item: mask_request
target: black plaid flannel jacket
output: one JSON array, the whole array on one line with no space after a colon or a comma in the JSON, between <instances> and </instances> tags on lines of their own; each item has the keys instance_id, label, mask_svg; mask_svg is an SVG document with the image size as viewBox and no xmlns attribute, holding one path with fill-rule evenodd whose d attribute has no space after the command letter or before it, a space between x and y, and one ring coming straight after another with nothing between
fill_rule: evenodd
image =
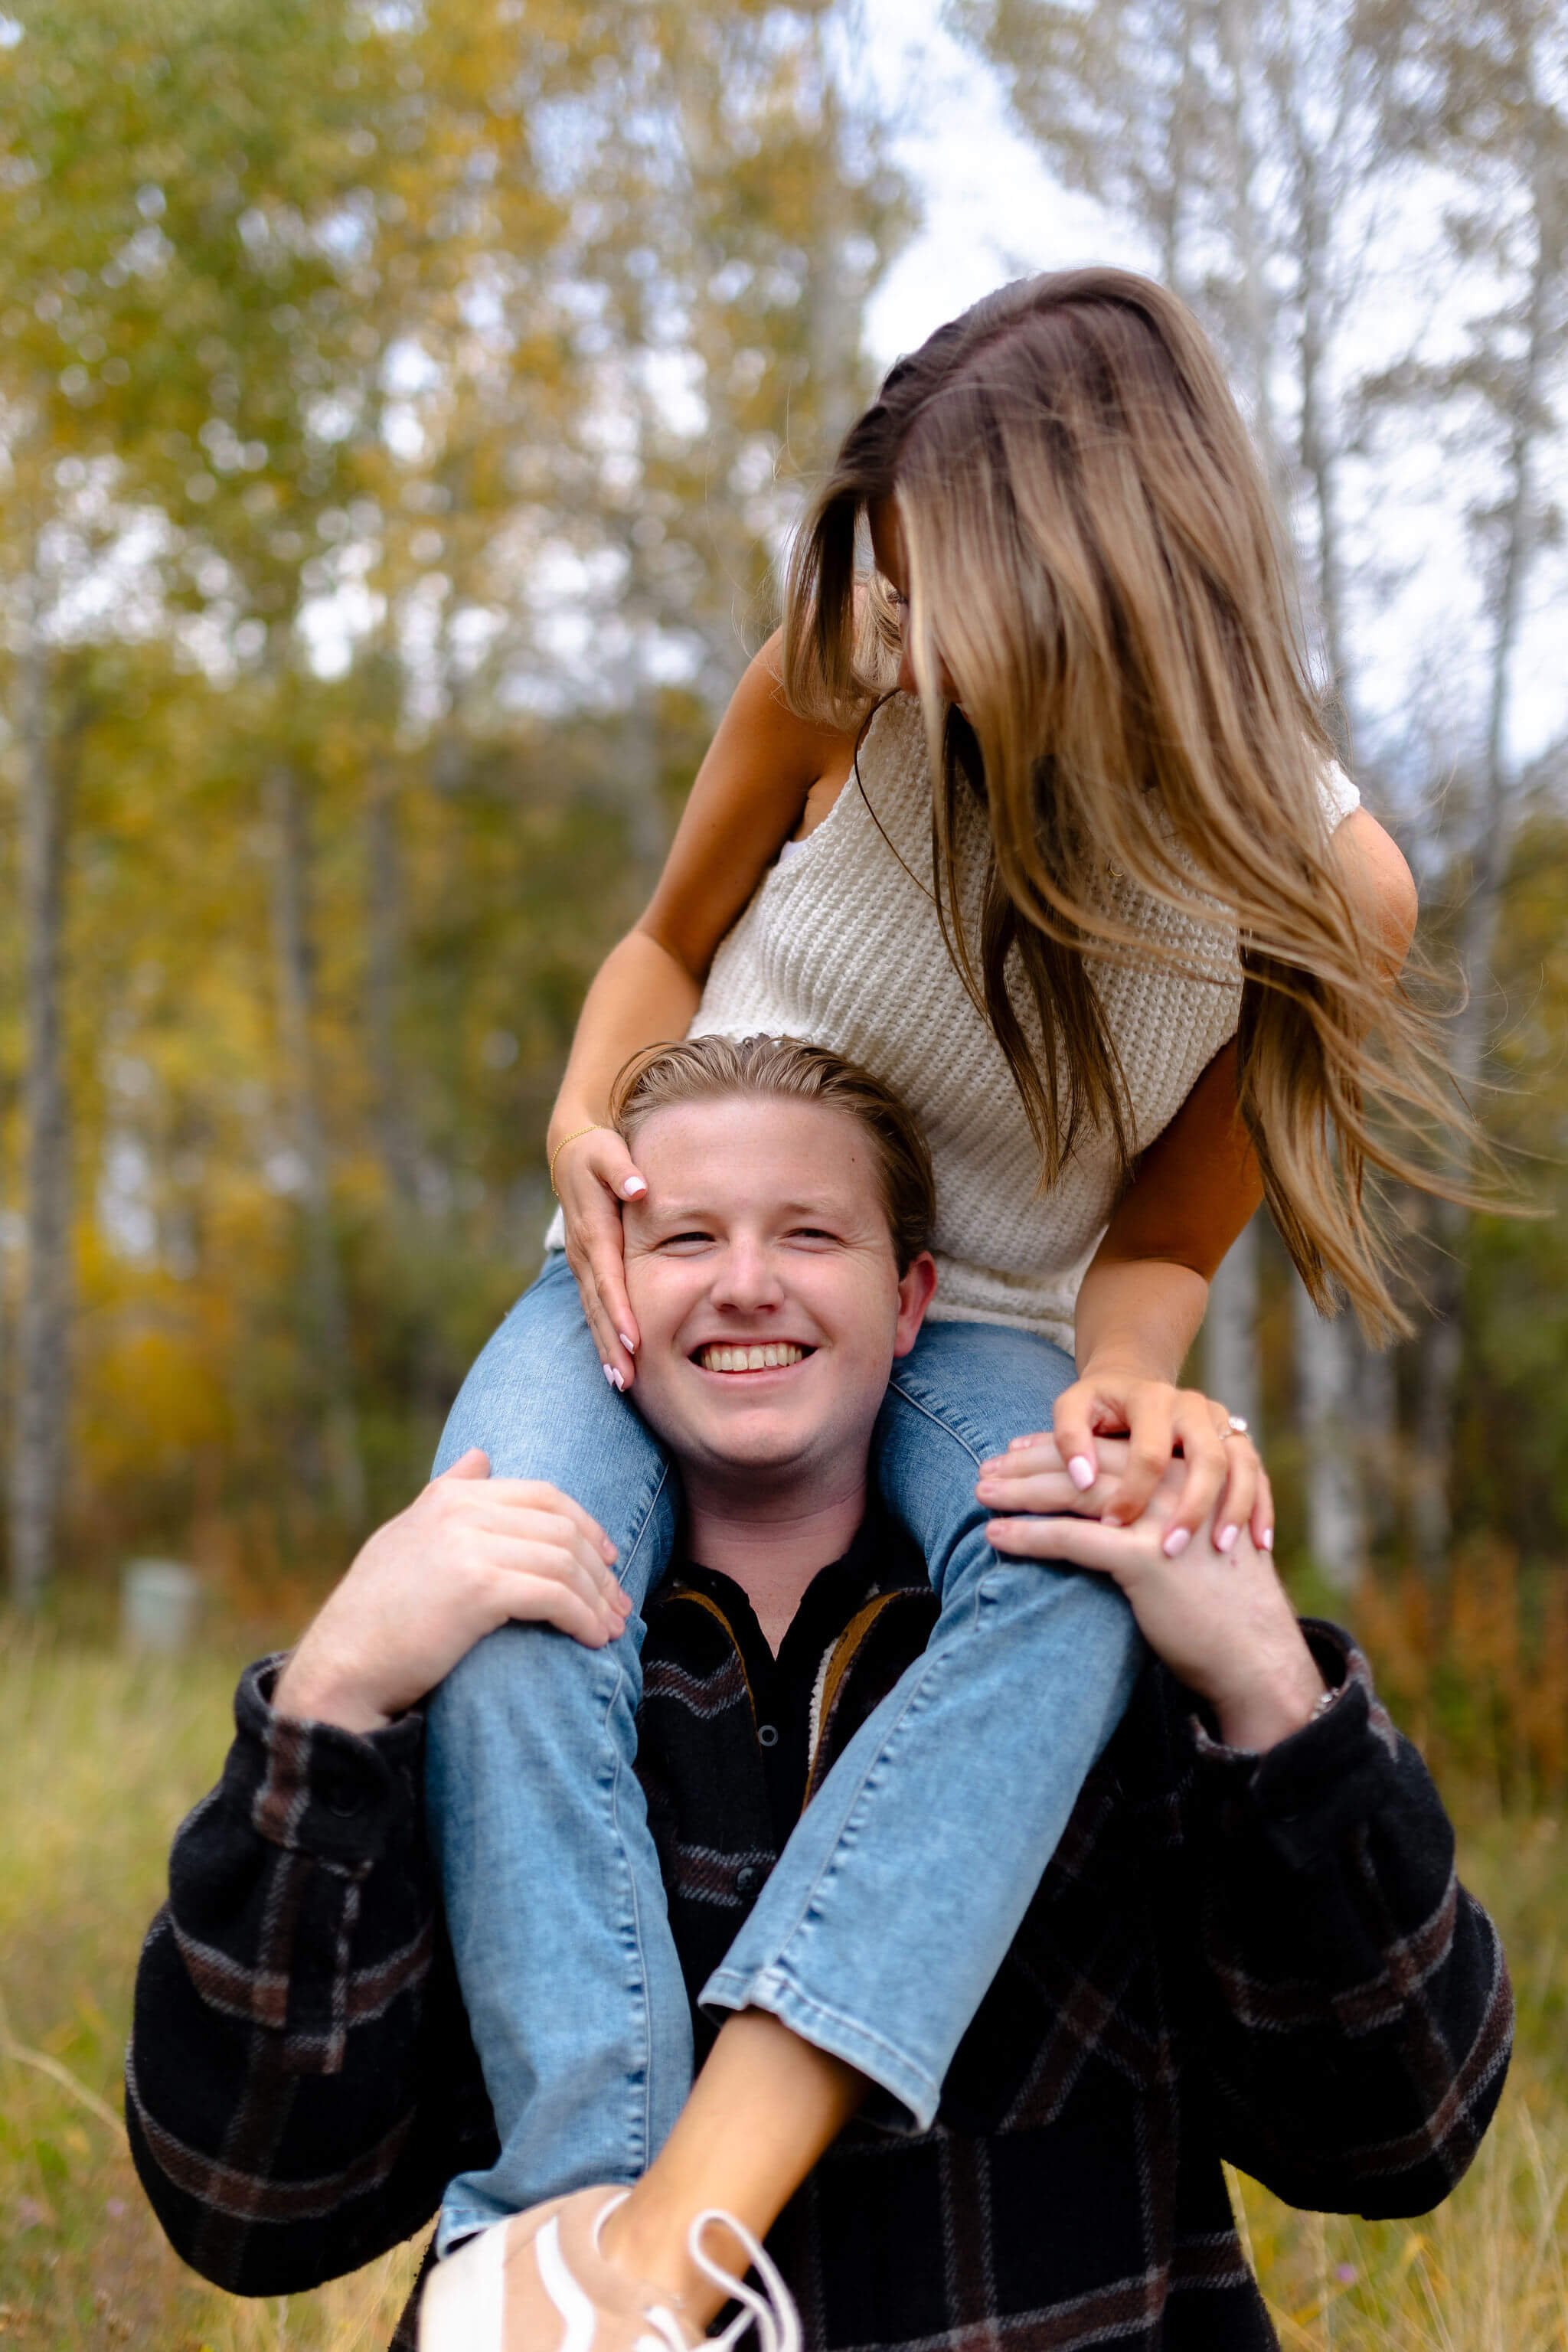
<instances>
[{"instance_id":1,"label":"black plaid flannel jacket","mask_svg":"<svg viewBox=\"0 0 1568 2352\"><path fill-rule=\"evenodd\" d=\"M1161 2352L1261 2352L1278 2342L1234 2231L1222 2157L1301 2207L1408 2216L1440 2201L1468 2164L1499 2099L1511 2044L1510 1983L1491 1920L1455 1879L1451 1828L1422 1761L1381 1709L1362 1655L1332 1627L1307 1628L1328 1681L1347 1685L1333 1708L1259 1759L1208 1739L1185 1693L1152 1660L954 2063L935 2128L905 2138L852 2126L787 2210L771 2242L798 2296L810 2352L1053 2352L1109 2344ZM268 1704L277 1660L246 1672L224 1776L175 1837L169 1894L142 1952L127 2074L127 2119L140 2176L172 2243L200 2273L242 2295L300 2291L360 2264L425 2224L454 2172L491 2160L495 2134L444 1936L420 1813L422 1719L414 1714L371 1739L279 1719ZM781 1845L778 1741L759 1744L754 1690L772 1664L738 1588L697 1571L666 1585L649 1611L640 1763L687 1980L694 1993L725 1950ZM812 1785L925 1642L935 1609L921 1573L883 1552L881 1589L844 1563L814 1587L817 1668L805 1680L798 1762ZM393 2351L415 2341L411 2304Z\"/></svg>"}]
</instances>

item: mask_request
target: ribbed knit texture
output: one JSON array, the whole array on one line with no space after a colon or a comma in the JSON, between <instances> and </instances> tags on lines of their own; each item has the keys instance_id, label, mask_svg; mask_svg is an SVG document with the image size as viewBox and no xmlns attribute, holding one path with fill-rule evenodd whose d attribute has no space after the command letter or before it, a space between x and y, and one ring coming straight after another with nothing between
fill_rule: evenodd
<instances>
[{"instance_id":1,"label":"ribbed knit texture","mask_svg":"<svg viewBox=\"0 0 1568 2352\"><path fill-rule=\"evenodd\" d=\"M1086 1123L1056 1184L1042 1195L1037 1153L1004 1055L950 961L931 898L931 790L925 735L918 700L899 695L877 711L859 752L858 772L805 841L787 846L718 950L689 1034L789 1034L831 1047L858 1061L898 1092L925 1129L937 1179L935 1318L1002 1322L1042 1333L1072 1353L1077 1290L1114 1207L1118 1173L1113 1138ZM1095 961L1096 985L1126 1082L1129 1135L1139 1151L1155 1139L1238 1023L1241 976L1233 936L1187 919L1125 883L1115 893L1114 912L1184 967ZM964 801L957 842L969 939L977 943L987 845L983 811ZM1330 768L1321 786L1331 827L1359 803L1359 793L1339 768ZM1032 1008L1017 997L1026 1035L1040 1039ZM559 1213L546 1239L556 1247L563 1237Z\"/></svg>"},{"instance_id":2,"label":"ribbed knit texture","mask_svg":"<svg viewBox=\"0 0 1568 2352\"><path fill-rule=\"evenodd\" d=\"M1055 1186L1041 1195L1037 1153L1003 1053L952 964L936 919L931 889L931 790L924 726L914 697L895 697L876 714L859 754L860 790L853 776L816 830L771 870L717 952L690 1034L787 1034L829 1046L857 1060L896 1090L925 1128L937 1178L935 1317L1009 1323L1041 1332L1071 1352L1077 1289L1115 1205L1118 1164L1110 1135L1086 1126ZM1188 971L1096 962L1097 987L1127 1085L1130 1137L1142 1150L1161 1132L1237 1024L1241 983L1234 943L1126 886L1117 894L1117 915L1184 960ZM983 811L965 801L958 848L970 891L964 919L976 942L987 847ZM1356 788L1336 769L1323 785L1331 824L1358 803ZM1027 1034L1039 1037L1031 1009L1022 1007Z\"/></svg>"}]
</instances>

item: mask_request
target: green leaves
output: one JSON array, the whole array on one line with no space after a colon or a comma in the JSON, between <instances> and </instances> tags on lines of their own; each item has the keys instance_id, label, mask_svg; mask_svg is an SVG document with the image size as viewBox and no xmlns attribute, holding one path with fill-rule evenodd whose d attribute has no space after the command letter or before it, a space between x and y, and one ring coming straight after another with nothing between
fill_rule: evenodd
<instances>
[{"instance_id":1,"label":"green leaves","mask_svg":"<svg viewBox=\"0 0 1568 2352\"><path fill-rule=\"evenodd\" d=\"M328 1503L313 1291L337 1282L346 1299L346 1386L380 1507L420 1477L446 1397L536 1252L545 1208L539 1139L578 1000L598 957L637 911L714 709L766 622L772 551L800 468L863 387L858 308L906 224L879 124L843 71L839 8L479 0L373 10L358 0L16 0L20 36L0 55L0 427L13 475L0 514L0 619L36 597L53 660L49 726L76 778L62 978L77 1174L73 1557L202 1538L262 1562L297 1543L327 1563L343 1538L312 1533ZM12 1082L24 1058L9 898L0 926L0 1139L12 1171L24 1145ZM278 845L263 802L281 764L299 796L292 952L279 958ZM325 1225L300 1184L301 1120L325 1154ZM0 793L19 773L0 742Z\"/></svg>"}]
</instances>

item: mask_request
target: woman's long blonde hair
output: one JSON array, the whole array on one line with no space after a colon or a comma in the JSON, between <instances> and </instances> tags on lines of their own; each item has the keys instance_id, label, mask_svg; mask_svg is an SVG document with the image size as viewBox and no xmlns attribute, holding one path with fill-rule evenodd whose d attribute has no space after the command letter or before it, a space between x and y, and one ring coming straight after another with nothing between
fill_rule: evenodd
<instances>
[{"instance_id":1,"label":"woman's long blonde hair","mask_svg":"<svg viewBox=\"0 0 1568 2352\"><path fill-rule=\"evenodd\" d=\"M1239 931L1243 987L1238 1038L1239 1099L1277 1227L1321 1308L1346 1296L1374 1337L1406 1328L1390 1291L1388 1246L1366 1213L1369 1170L1436 1190L1432 1148L1468 1118L1406 987L1392 983L1335 871L1319 784L1332 751L1303 661L1292 588L1263 473L1214 352L1186 308L1158 285L1121 270L1089 268L1023 279L985 298L897 365L848 435L794 546L785 596L784 691L803 717L858 724L889 685L900 628L882 583L858 582L857 528L879 501L897 510L909 572L908 642L932 748L932 886L949 950L1005 1051L1050 1183L1086 1119L1110 1131L1131 1169L1126 1091L1092 978L1092 960L1173 962L1211 981L1223 957L1184 958L1118 918L1110 879L1119 874L1222 940ZM960 798L982 797L992 845L977 943L965 929L956 856ZM1019 987L1037 1015L1045 1054L1032 1050L1017 1004Z\"/></svg>"}]
</instances>

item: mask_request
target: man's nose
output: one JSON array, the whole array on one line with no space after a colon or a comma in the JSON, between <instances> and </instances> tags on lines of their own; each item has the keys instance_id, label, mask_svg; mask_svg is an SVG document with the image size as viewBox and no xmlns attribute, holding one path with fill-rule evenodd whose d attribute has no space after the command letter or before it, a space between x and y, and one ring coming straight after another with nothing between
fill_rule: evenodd
<instances>
[{"instance_id":1,"label":"man's nose","mask_svg":"<svg viewBox=\"0 0 1568 2352\"><path fill-rule=\"evenodd\" d=\"M782 1288L771 1253L760 1244L738 1238L724 1252L713 1283L712 1295L715 1305L747 1310L776 1305L782 1297Z\"/></svg>"}]
</instances>

